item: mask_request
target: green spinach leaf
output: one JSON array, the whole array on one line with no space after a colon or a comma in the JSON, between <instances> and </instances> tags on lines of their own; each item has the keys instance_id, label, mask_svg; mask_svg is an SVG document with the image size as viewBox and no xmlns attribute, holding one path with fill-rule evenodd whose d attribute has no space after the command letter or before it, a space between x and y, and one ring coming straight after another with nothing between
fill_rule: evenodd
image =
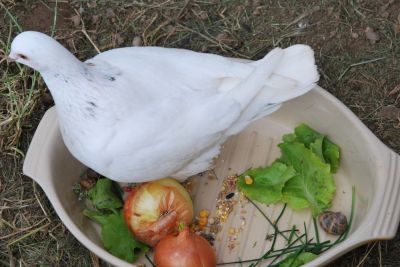
<instances>
[{"instance_id":1,"label":"green spinach leaf","mask_svg":"<svg viewBox=\"0 0 400 267\"><path fill-rule=\"evenodd\" d=\"M106 250L115 256L120 258L129 262L134 262L137 260L139 252L144 252L148 251L148 247L144 244L138 241L134 238L125 222L123 217L122 210L120 210L116 213L111 213L105 214L101 212L85 209L83 213L88 217L93 220L97 222L101 225L101 233L103 244Z\"/></svg>"}]
</instances>

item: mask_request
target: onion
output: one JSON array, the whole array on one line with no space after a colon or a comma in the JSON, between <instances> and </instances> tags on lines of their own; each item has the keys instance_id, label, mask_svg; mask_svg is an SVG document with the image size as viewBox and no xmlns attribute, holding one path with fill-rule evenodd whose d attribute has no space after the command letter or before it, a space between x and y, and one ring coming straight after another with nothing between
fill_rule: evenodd
<instances>
[{"instance_id":1,"label":"onion","mask_svg":"<svg viewBox=\"0 0 400 267\"><path fill-rule=\"evenodd\" d=\"M208 242L202 237L189 232L189 228L185 226L184 230L177 235L170 235L162 239L155 248L154 256L154 260L157 267L216 267L216 255L214 250Z\"/></svg>"},{"instance_id":2,"label":"onion","mask_svg":"<svg viewBox=\"0 0 400 267\"><path fill-rule=\"evenodd\" d=\"M188 193L183 186L179 184L176 180L169 178L163 179L142 184L132 190L125 201L124 208L124 217L126 222L136 238L152 247L156 245L161 238L178 231L178 226L181 222L188 226L193 218L193 206L192 201Z\"/></svg>"}]
</instances>

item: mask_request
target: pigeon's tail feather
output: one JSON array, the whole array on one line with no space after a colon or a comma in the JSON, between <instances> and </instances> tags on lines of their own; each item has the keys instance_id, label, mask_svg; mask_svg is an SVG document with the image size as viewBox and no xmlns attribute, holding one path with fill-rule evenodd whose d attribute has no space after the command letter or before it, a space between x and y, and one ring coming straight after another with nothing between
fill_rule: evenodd
<instances>
[{"instance_id":1,"label":"pigeon's tail feather","mask_svg":"<svg viewBox=\"0 0 400 267\"><path fill-rule=\"evenodd\" d=\"M243 79L233 88L226 94L233 98L238 102L239 102L243 109L248 106L255 97L265 85L266 82L273 73L274 71L279 65L284 53L281 48L276 48L269 53L262 59L258 61L258 64L255 64L253 70L247 77Z\"/></svg>"},{"instance_id":2,"label":"pigeon's tail feather","mask_svg":"<svg viewBox=\"0 0 400 267\"><path fill-rule=\"evenodd\" d=\"M279 108L281 103L289 100L304 94L313 88L318 80L319 76L315 63L313 50L309 46L303 45L295 45L283 50L282 54L279 58L279 63L276 62L277 57L272 57L273 61L268 60L269 54L261 60L250 63L257 69L252 73L258 73L258 70L263 69L263 65L271 64L275 66L271 74L266 72L264 77L265 81L261 89L259 87L257 93L252 97L247 106L243 109L242 114L235 124L228 130L227 135L237 134L253 121L275 111ZM249 90L244 85L241 90ZM247 79L252 75L251 73Z\"/></svg>"},{"instance_id":3,"label":"pigeon's tail feather","mask_svg":"<svg viewBox=\"0 0 400 267\"><path fill-rule=\"evenodd\" d=\"M294 45L284 50L284 53L279 64L265 85L272 88L270 89L262 90L261 94L267 92L270 97L269 101L275 103L280 103L301 95L305 93L312 88L319 79L319 75L315 64L314 53L310 47L305 45ZM257 61L251 64L259 65L261 61Z\"/></svg>"}]
</instances>

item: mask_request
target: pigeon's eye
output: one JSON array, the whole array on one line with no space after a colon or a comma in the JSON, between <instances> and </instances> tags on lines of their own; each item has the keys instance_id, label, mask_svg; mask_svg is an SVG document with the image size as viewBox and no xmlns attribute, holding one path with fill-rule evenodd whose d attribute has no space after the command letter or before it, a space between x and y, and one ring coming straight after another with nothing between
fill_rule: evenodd
<instances>
[{"instance_id":1,"label":"pigeon's eye","mask_svg":"<svg viewBox=\"0 0 400 267\"><path fill-rule=\"evenodd\" d=\"M26 55L22 54L18 54L18 57L25 60L28 60L28 57Z\"/></svg>"}]
</instances>

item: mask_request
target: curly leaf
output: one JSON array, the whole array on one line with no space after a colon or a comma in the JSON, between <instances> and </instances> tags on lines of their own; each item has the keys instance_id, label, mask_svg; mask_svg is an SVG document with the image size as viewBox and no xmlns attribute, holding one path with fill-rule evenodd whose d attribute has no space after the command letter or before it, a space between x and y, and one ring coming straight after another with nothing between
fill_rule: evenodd
<instances>
[{"instance_id":1,"label":"curly leaf","mask_svg":"<svg viewBox=\"0 0 400 267\"><path fill-rule=\"evenodd\" d=\"M92 203L97 209L114 211L117 209L122 208L123 204L122 200L118 197L114 191L113 184L111 180L104 178L98 180L96 184L93 188L89 190L88 194L89 198Z\"/></svg>"},{"instance_id":2,"label":"curly leaf","mask_svg":"<svg viewBox=\"0 0 400 267\"><path fill-rule=\"evenodd\" d=\"M292 134L291 139L284 140L284 142L295 141L301 142L308 148L312 150L325 162L329 163L331 166L331 172L334 173L338 170L340 162L340 151L339 147L331 141L325 136L317 132L305 124L301 124L295 128L295 135Z\"/></svg>"},{"instance_id":3,"label":"curly leaf","mask_svg":"<svg viewBox=\"0 0 400 267\"><path fill-rule=\"evenodd\" d=\"M332 173L336 173L339 167L340 163L340 147L335 144L328 139L326 138L324 138L323 145L323 154L325 159L331 166L331 171Z\"/></svg>"},{"instance_id":4,"label":"curly leaf","mask_svg":"<svg viewBox=\"0 0 400 267\"><path fill-rule=\"evenodd\" d=\"M324 210L330 207L335 193L336 188L330 170L330 165L325 163L309 149L306 148L304 144L296 142L289 143L283 143L279 144L282 154L280 161L288 165L293 167L297 174L284 185L283 192L283 201L288 203L293 209L300 209L310 207L314 217L321 213Z\"/></svg>"},{"instance_id":5,"label":"curly leaf","mask_svg":"<svg viewBox=\"0 0 400 267\"><path fill-rule=\"evenodd\" d=\"M145 252L149 249L146 245L136 240L135 239L129 230L124 220L123 215L121 210L116 213L103 214L103 213L86 209L83 212L86 216L97 222L101 224L101 234L103 242L105 249L115 256L125 260L129 262L133 262L137 260L139 253L143 251Z\"/></svg>"},{"instance_id":6,"label":"curly leaf","mask_svg":"<svg viewBox=\"0 0 400 267\"><path fill-rule=\"evenodd\" d=\"M276 203L282 200L282 189L287 181L292 178L295 174L293 167L289 167L282 163L278 162L274 162L271 166L253 169L251 169L239 176L238 184L237 185L240 191L241 191L248 197L259 202L267 204ZM245 184L245 176L250 176L253 180L253 184Z\"/></svg>"}]
</instances>

